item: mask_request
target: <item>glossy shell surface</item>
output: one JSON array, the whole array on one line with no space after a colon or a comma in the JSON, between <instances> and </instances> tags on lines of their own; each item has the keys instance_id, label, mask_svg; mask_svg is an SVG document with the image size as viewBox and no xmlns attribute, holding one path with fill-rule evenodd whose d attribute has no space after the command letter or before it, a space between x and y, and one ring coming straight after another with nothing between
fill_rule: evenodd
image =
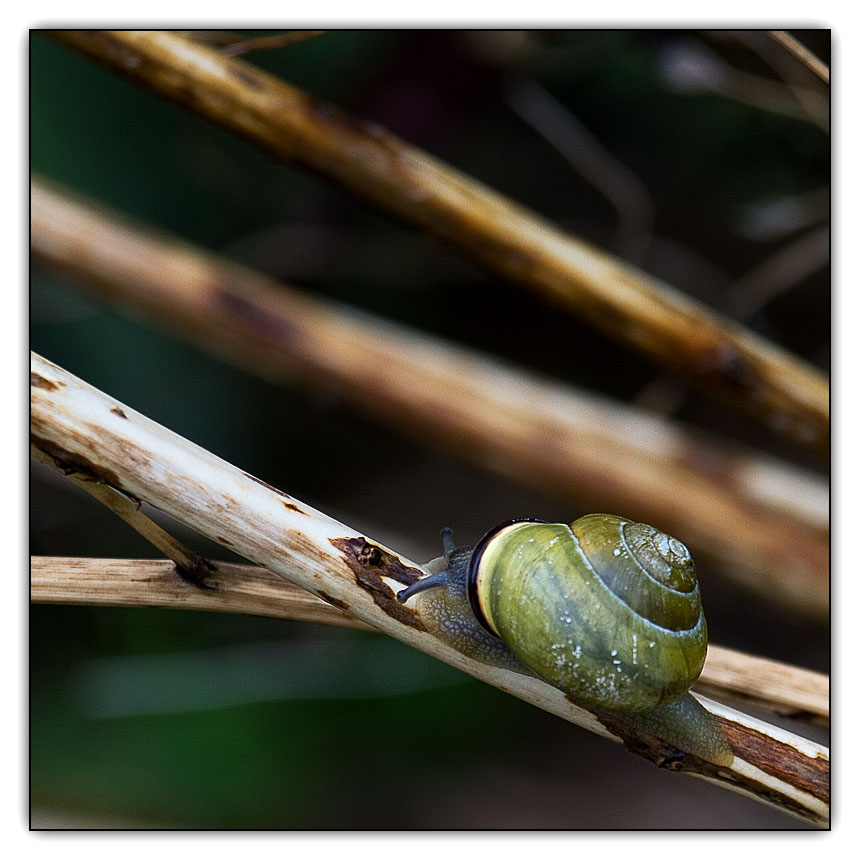
<instances>
[{"instance_id":1,"label":"glossy shell surface","mask_svg":"<svg viewBox=\"0 0 860 860\"><path fill-rule=\"evenodd\" d=\"M475 597L487 624L527 666L550 683L584 702L615 711L645 711L667 703L685 693L700 674L707 649L707 633L692 559L683 543L649 526L610 515L591 514L570 525L532 522L506 524L486 542L474 571Z\"/></svg>"}]
</instances>

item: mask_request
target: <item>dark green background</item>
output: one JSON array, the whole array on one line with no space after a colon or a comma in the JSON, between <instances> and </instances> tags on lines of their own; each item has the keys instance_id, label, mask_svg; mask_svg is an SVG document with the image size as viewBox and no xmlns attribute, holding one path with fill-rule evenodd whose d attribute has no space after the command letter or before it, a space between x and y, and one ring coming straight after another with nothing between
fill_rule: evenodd
<instances>
[{"instance_id":1,"label":"dark green background","mask_svg":"<svg viewBox=\"0 0 860 860\"><path fill-rule=\"evenodd\" d=\"M34 826L324 828L791 827L792 819L709 785L661 772L615 747L382 637L257 618L174 611L33 606L30 621L30 777ZM828 188L830 137L816 126L708 93L675 93L660 72L670 52L688 43L708 48L736 68L770 76L760 57L730 38L677 31L546 31L524 37L525 52L489 56L493 33L343 31L247 58L312 93L375 122L609 250L614 250L616 217L611 205L511 110L505 88L524 78L540 82L646 185L655 205L655 236L642 267L717 307L730 284L786 242L752 240L738 229L747 206L777 197ZM501 283L316 177L274 161L246 143L96 67L40 33L30 41L32 171L303 289L474 346L527 367L627 401L661 375L658 368L516 287ZM569 521L583 513L465 466L452 452L430 450L360 416L324 390L279 389L191 348L35 267L30 288L31 348L117 398L250 472L415 558L433 557L443 524L466 542L501 520L526 515ZM39 466L31 482L31 550L34 554L151 557L154 552L124 524ZM713 641L827 671L829 631L766 606L704 570L701 578ZM830 272L821 271L782 294L746 324L825 369L829 363ZM812 468L822 465L706 395L686 392L677 417ZM830 33L798 34L829 61ZM194 546L221 559L224 551L171 525Z\"/></svg>"}]
</instances>

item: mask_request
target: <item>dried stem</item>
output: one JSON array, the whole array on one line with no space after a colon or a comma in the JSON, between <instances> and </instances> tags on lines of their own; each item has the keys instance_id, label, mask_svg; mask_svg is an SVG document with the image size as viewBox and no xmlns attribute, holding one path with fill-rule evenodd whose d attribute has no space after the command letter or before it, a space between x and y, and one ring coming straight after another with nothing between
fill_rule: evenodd
<instances>
[{"instance_id":1,"label":"dried stem","mask_svg":"<svg viewBox=\"0 0 860 860\"><path fill-rule=\"evenodd\" d=\"M829 677L820 673L717 646L710 646L705 667L696 688L701 693L756 708L764 708L785 716L809 720L817 725L829 726L830 698Z\"/></svg>"},{"instance_id":2,"label":"dried stem","mask_svg":"<svg viewBox=\"0 0 860 860\"><path fill-rule=\"evenodd\" d=\"M165 560L111 559L32 557L31 562L31 601L35 603L77 605L174 608L229 613L243 613L266 617L317 623L376 632L375 628L265 569L255 566L221 562L213 563L199 584L177 574L176 564Z\"/></svg>"},{"instance_id":3,"label":"dried stem","mask_svg":"<svg viewBox=\"0 0 860 860\"><path fill-rule=\"evenodd\" d=\"M307 621L367 631L376 629L260 567L222 562L213 563L206 574L203 589L177 574L175 564L165 560L149 560L53 557L31 557L31 599L32 603L175 608L242 613L299 621ZM829 678L819 673L712 645L701 676L694 689L709 696L743 702L749 706L809 720L823 726L829 726Z\"/></svg>"},{"instance_id":4,"label":"dried stem","mask_svg":"<svg viewBox=\"0 0 860 860\"><path fill-rule=\"evenodd\" d=\"M140 505L108 485L84 473L71 471L59 461L37 448L32 448L31 453L34 458L62 472L82 489L98 500L126 522L176 565L180 570L189 571L194 569L196 560L194 553L162 528L140 510Z\"/></svg>"},{"instance_id":5,"label":"dried stem","mask_svg":"<svg viewBox=\"0 0 860 860\"><path fill-rule=\"evenodd\" d=\"M819 826L827 826L830 773L826 748L701 697L702 704L718 717L736 756L730 765L722 768L669 749L657 738L626 732L621 739L618 726L572 703L563 693L534 678L481 664L464 656L428 633L419 614L395 600L396 589L417 579L420 567L171 432L35 354L31 359L31 443L67 470L87 475L151 504L202 533L394 637L521 698L612 740L621 741L651 760L752 796Z\"/></svg>"},{"instance_id":6,"label":"dried stem","mask_svg":"<svg viewBox=\"0 0 860 860\"><path fill-rule=\"evenodd\" d=\"M666 420L507 367L450 344L363 316L359 318L311 299L258 274L188 246L152 234L60 194L37 181L33 183L31 239L35 258L69 273L126 309L153 318L181 337L274 381L318 384L336 392L373 418L450 448L473 461L568 500L654 523L717 561L717 568L770 600L780 601L798 611L824 620L828 612L829 516L827 484L814 475L684 430Z\"/></svg>"},{"instance_id":7,"label":"dried stem","mask_svg":"<svg viewBox=\"0 0 860 860\"><path fill-rule=\"evenodd\" d=\"M827 378L819 371L693 301L668 286L557 229L530 212L400 140L377 125L357 120L252 66L174 33L149 31L65 31L52 34L116 72L211 119L279 157L313 169L398 216L430 232L493 271L537 289L605 331L696 382L742 405L773 429L823 452L828 448L829 407Z\"/></svg>"}]
</instances>

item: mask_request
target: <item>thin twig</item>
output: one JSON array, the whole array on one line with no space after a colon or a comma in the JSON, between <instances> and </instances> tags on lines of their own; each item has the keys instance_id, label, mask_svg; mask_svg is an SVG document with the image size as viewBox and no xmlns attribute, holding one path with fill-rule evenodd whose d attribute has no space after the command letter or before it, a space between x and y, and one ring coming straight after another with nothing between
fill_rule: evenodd
<instances>
[{"instance_id":1,"label":"thin twig","mask_svg":"<svg viewBox=\"0 0 860 860\"><path fill-rule=\"evenodd\" d=\"M659 281L558 230L530 212L400 140L377 125L353 118L248 64L176 34L157 31L59 31L52 34L122 75L213 120L279 157L313 169L402 218L425 229L497 273L538 289L605 331L749 410L773 429L822 452L829 444L828 382L820 371L702 306Z\"/></svg>"},{"instance_id":2,"label":"thin twig","mask_svg":"<svg viewBox=\"0 0 860 860\"><path fill-rule=\"evenodd\" d=\"M260 50L271 50L305 41L325 33L325 30L298 30L267 36L252 37L228 44L221 48L222 52L229 56L236 56Z\"/></svg>"},{"instance_id":3,"label":"thin twig","mask_svg":"<svg viewBox=\"0 0 860 860\"><path fill-rule=\"evenodd\" d=\"M77 605L154 607L244 613L288 620L314 622L366 631L376 629L260 567L222 562L211 563L203 589L177 575L175 565L165 560L31 557L31 601L35 603ZM704 670L694 689L709 696L743 702L748 706L806 719L824 726L829 725L829 678L818 673L710 644Z\"/></svg>"},{"instance_id":4,"label":"thin twig","mask_svg":"<svg viewBox=\"0 0 860 860\"><path fill-rule=\"evenodd\" d=\"M428 632L419 613L397 601L395 591L417 579L422 568L173 433L33 353L31 360L31 444L59 462L149 503L205 535L396 638L496 686L605 737L621 742L650 760L746 794L817 825L827 826L829 791L828 752L824 747L707 699L698 698L718 718L735 755L730 765L718 766L670 750L658 738L629 732L621 739L617 724L572 703L563 693L534 678L489 666L467 658Z\"/></svg>"},{"instance_id":5,"label":"thin twig","mask_svg":"<svg viewBox=\"0 0 860 860\"><path fill-rule=\"evenodd\" d=\"M737 280L725 293L722 303L728 312L739 317L750 316L759 311L783 291L801 282L815 272L828 267L830 257L830 225L824 225L804 233L788 242Z\"/></svg>"},{"instance_id":6,"label":"thin twig","mask_svg":"<svg viewBox=\"0 0 860 860\"><path fill-rule=\"evenodd\" d=\"M795 38L783 30L771 30L768 34L811 70L823 81L829 85L830 81L829 67Z\"/></svg>"},{"instance_id":7,"label":"thin twig","mask_svg":"<svg viewBox=\"0 0 860 860\"><path fill-rule=\"evenodd\" d=\"M717 304L723 312L740 321L747 320L784 292L829 265L830 245L830 229L828 224L811 230L792 240L743 275L726 289ZM689 386L677 378L662 374L649 382L630 403L636 406L668 417L678 411L689 392Z\"/></svg>"},{"instance_id":8,"label":"thin twig","mask_svg":"<svg viewBox=\"0 0 860 860\"><path fill-rule=\"evenodd\" d=\"M773 80L761 75L742 70L724 60L719 54L697 41L683 39L675 42L663 52L663 73L667 82L676 89L685 92L711 92L757 110L779 114L812 123L826 133L829 129L829 105L826 97L805 85ZM740 31L724 32L705 32L708 37L719 40L730 39L740 40L752 50L761 53L762 45L757 32ZM785 52L779 51L781 60ZM773 44L767 39L768 48Z\"/></svg>"},{"instance_id":9,"label":"thin twig","mask_svg":"<svg viewBox=\"0 0 860 860\"><path fill-rule=\"evenodd\" d=\"M797 62L797 58L771 37L768 31L735 30L731 31L719 31L713 35L716 40L731 40L740 42L764 61L779 78L779 82L771 82L771 86L781 87L791 98L800 112L799 116L812 122L829 134L830 122L829 93L826 86L822 87L820 81L810 77L810 70ZM777 90L770 99L761 101L760 109L768 110L773 103L780 100ZM734 70L731 77L741 80L750 80L751 75ZM768 87L765 78L759 78L762 90Z\"/></svg>"},{"instance_id":10,"label":"thin twig","mask_svg":"<svg viewBox=\"0 0 860 860\"><path fill-rule=\"evenodd\" d=\"M555 494L573 504L625 514L661 527L717 561L717 568L768 599L780 601L805 614L824 619L828 612L829 518L827 484L814 475L689 432L667 421L530 374L524 374L448 343L364 316L356 317L222 259L155 235L33 182L31 239L35 258L71 274L123 308L161 322L179 336L274 381L318 385L337 392L365 414L511 477Z\"/></svg>"},{"instance_id":11,"label":"thin twig","mask_svg":"<svg viewBox=\"0 0 860 860\"><path fill-rule=\"evenodd\" d=\"M140 510L140 505L110 486L86 474L75 471L73 467L65 465L44 451L36 448L30 452L35 459L61 471L80 488L98 500L133 528L179 568L184 571L190 571L195 567L196 561L195 553L162 528Z\"/></svg>"},{"instance_id":12,"label":"thin twig","mask_svg":"<svg viewBox=\"0 0 860 860\"><path fill-rule=\"evenodd\" d=\"M557 100L534 79L523 77L512 80L504 95L512 109L562 155L580 176L604 196L616 211L617 219L614 244L618 252L628 260L638 262L643 258L653 238L654 220L654 204L649 190L635 173L625 164L614 156L572 112Z\"/></svg>"}]
</instances>

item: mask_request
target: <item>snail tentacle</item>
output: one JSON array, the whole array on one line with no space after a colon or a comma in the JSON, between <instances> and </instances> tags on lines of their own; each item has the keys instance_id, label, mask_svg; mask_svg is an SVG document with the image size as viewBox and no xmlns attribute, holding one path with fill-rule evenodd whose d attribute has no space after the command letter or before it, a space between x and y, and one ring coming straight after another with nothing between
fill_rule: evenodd
<instances>
[{"instance_id":1,"label":"snail tentacle","mask_svg":"<svg viewBox=\"0 0 860 860\"><path fill-rule=\"evenodd\" d=\"M448 574L446 570L442 572L420 579L398 592L396 597L400 603L404 603L416 594L432 588L448 586Z\"/></svg>"}]
</instances>

